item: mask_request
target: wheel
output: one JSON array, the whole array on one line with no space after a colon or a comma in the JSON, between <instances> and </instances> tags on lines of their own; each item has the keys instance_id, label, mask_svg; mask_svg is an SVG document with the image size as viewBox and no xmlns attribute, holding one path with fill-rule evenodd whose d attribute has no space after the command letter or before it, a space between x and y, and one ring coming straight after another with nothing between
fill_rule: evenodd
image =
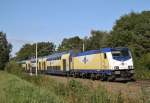
<instances>
[{"instance_id":1,"label":"wheel","mask_svg":"<svg viewBox=\"0 0 150 103\"><path fill-rule=\"evenodd\" d=\"M108 79L109 82L113 82L115 80L115 76L109 76Z\"/></svg>"},{"instance_id":2,"label":"wheel","mask_svg":"<svg viewBox=\"0 0 150 103\"><path fill-rule=\"evenodd\" d=\"M90 78L93 80L95 80L95 75L93 74L92 73Z\"/></svg>"},{"instance_id":3,"label":"wheel","mask_svg":"<svg viewBox=\"0 0 150 103\"><path fill-rule=\"evenodd\" d=\"M97 79L95 80L99 80L100 79L100 75L98 73L95 78Z\"/></svg>"},{"instance_id":4,"label":"wheel","mask_svg":"<svg viewBox=\"0 0 150 103\"><path fill-rule=\"evenodd\" d=\"M70 73L68 71L66 74L67 77L70 77Z\"/></svg>"},{"instance_id":5,"label":"wheel","mask_svg":"<svg viewBox=\"0 0 150 103\"><path fill-rule=\"evenodd\" d=\"M104 75L100 77L100 80L103 81L107 81L108 79L108 77Z\"/></svg>"},{"instance_id":6,"label":"wheel","mask_svg":"<svg viewBox=\"0 0 150 103\"><path fill-rule=\"evenodd\" d=\"M85 74L83 72L81 75L81 78L85 79Z\"/></svg>"}]
</instances>

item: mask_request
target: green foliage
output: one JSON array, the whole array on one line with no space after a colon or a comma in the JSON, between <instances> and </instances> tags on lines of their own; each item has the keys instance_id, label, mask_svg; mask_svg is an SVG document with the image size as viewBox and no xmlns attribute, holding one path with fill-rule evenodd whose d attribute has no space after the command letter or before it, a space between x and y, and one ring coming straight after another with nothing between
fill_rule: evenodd
<instances>
[{"instance_id":1,"label":"green foliage","mask_svg":"<svg viewBox=\"0 0 150 103\"><path fill-rule=\"evenodd\" d=\"M18 60L25 60L30 58L35 57L35 56L36 52L35 54L36 44L31 44L33 45L29 44L25 44L16 55L17 55L16 58ZM55 50L55 45L51 42L40 42L37 44L38 46L37 50L38 48L38 57L44 56L52 54Z\"/></svg>"},{"instance_id":2,"label":"green foliage","mask_svg":"<svg viewBox=\"0 0 150 103\"><path fill-rule=\"evenodd\" d=\"M0 97L0 103L63 103L63 100L54 94L53 92L45 90L46 89L41 89L41 88L28 82L17 77L6 73L4 72L0 72L0 92L1 90Z\"/></svg>"},{"instance_id":3,"label":"green foliage","mask_svg":"<svg viewBox=\"0 0 150 103\"><path fill-rule=\"evenodd\" d=\"M58 50L59 51L66 51L73 50L78 51L82 51L83 43L82 39L77 36L70 38L66 39L68 38L63 39L62 43L59 45Z\"/></svg>"},{"instance_id":4,"label":"green foliage","mask_svg":"<svg viewBox=\"0 0 150 103\"><path fill-rule=\"evenodd\" d=\"M150 71L149 70L141 69L140 66L138 68L140 69L136 69L136 71L135 75L136 79L141 80L149 79L150 77Z\"/></svg>"},{"instance_id":5,"label":"green foliage","mask_svg":"<svg viewBox=\"0 0 150 103\"><path fill-rule=\"evenodd\" d=\"M112 34L108 40L108 45L109 45L113 47L124 46L132 47L130 48L134 50L134 53L136 57L140 57L144 54L150 52L150 11L144 11L141 13L131 13L127 15L122 16L119 20L116 21L116 25L114 26L112 31L111 34Z\"/></svg>"},{"instance_id":6,"label":"green foliage","mask_svg":"<svg viewBox=\"0 0 150 103\"><path fill-rule=\"evenodd\" d=\"M144 54L141 58L139 64L141 67L141 69L145 69L150 70L150 53L146 53L148 54Z\"/></svg>"},{"instance_id":7,"label":"green foliage","mask_svg":"<svg viewBox=\"0 0 150 103\"><path fill-rule=\"evenodd\" d=\"M37 86L38 86L42 89L46 90L47 92L51 91L49 92L53 93L64 101L64 103L142 103L142 100L139 98L134 99L129 97L124 97L121 92L114 94L110 92L108 92L104 86L100 85L96 88L94 88L92 87L92 83L89 82L87 85L85 85L82 83L76 80L72 79L68 79L67 83L59 82L55 79L53 79L47 76L41 76L35 77L37 76L33 76L31 77L24 77L24 79L33 83ZM141 102L139 102L140 100Z\"/></svg>"},{"instance_id":8,"label":"green foliage","mask_svg":"<svg viewBox=\"0 0 150 103\"><path fill-rule=\"evenodd\" d=\"M116 92L115 94L107 90L104 86L100 85L99 84L96 88L92 81L87 83L89 84L85 84L76 80L70 78L68 81L64 82L60 82L61 80L54 79L48 76L39 75L37 76L30 76L26 74L21 75L21 79L13 75L11 75L5 72L0 71L0 92L1 90L0 98L0 102L5 103L31 103L143 103L147 101L146 98L142 97L148 96L147 94L143 94L142 93L141 98L131 98L131 95L127 96L129 97L124 97L124 96L121 91L117 94ZM145 93L145 89L143 92Z\"/></svg>"},{"instance_id":9,"label":"green foliage","mask_svg":"<svg viewBox=\"0 0 150 103\"><path fill-rule=\"evenodd\" d=\"M54 51L55 53L55 47L54 43L50 42L42 42L38 43L38 55L39 57L44 56L46 56L52 54ZM35 51L36 46L37 45L33 44L34 50ZM35 55L34 54L34 56L35 56Z\"/></svg>"},{"instance_id":10,"label":"green foliage","mask_svg":"<svg viewBox=\"0 0 150 103\"><path fill-rule=\"evenodd\" d=\"M11 61L7 63L5 67L5 72L6 70L9 74L10 73L21 76L23 72L23 68L20 66L22 65L20 65L14 61Z\"/></svg>"},{"instance_id":11,"label":"green foliage","mask_svg":"<svg viewBox=\"0 0 150 103\"><path fill-rule=\"evenodd\" d=\"M136 66L136 78L139 79L149 79L150 77L150 53L146 53L148 54L144 54L140 59L136 60L135 64Z\"/></svg>"},{"instance_id":12,"label":"green foliage","mask_svg":"<svg viewBox=\"0 0 150 103\"><path fill-rule=\"evenodd\" d=\"M16 55L16 59L19 60L25 60L32 57L35 53L34 54L33 48L35 50L31 44L25 44Z\"/></svg>"},{"instance_id":13,"label":"green foliage","mask_svg":"<svg viewBox=\"0 0 150 103\"><path fill-rule=\"evenodd\" d=\"M11 51L11 44L9 44L6 38L6 34L2 32L0 32L0 69L2 69L3 70L5 66L5 65L9 60L9 54Z\"/></svg>"},{"instance_id":14,"label":"green foliage","mask_svg":"<svg viewBox=\"0 0 150 103\"><path fill-rule=\"evenodd\" d=\"M113 98L117 98L117 96L115 97L111 97L112 93L111 96L106 89L107 88L102 87L104 86L99 86L97 89L92 92L91 98L90 102L93 103L112 103L113 102ZM114 100L114 102L115 102L115 101Z\"/></svg>"},{"instance_id":15,"label":"green foliage","mask_svg":"<svg viewBox=\"0 0 150 103\"><path fill-rule=\"evenodd\" d=\"M109 35L109 33L101 31L97 31L93 30L92 32L91 30L91 36L89 38L85 38L84 42L85 40L85 49L88 50L99 49L107 46L106 43L106 41Z\"/></svg>"},{"instance_id":16,"label":"green foliage","mask_svg":"<svg viewBox=\"0 0 150 103\"><path fill-rule=\"evenodd\" d=\"M107 38L109 35L109 33L101 31L97 31L93 30L91 31L91 35L88 39L88 37L86 37L83 39L82 39L77 36L70 38L66 39L66 37L62 42L60 46L59 44L58 51L65 51L74 50L75 52L78 51L82 51L83 49L83 44L84 42L85 50L99 49L107 46L106 43Z\"/></svg>"}]
</instances>

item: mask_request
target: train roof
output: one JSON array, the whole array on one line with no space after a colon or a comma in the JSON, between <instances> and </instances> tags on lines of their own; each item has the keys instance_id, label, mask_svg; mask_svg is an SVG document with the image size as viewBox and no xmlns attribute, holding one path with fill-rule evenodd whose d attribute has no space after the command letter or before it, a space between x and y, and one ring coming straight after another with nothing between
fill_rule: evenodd
<instances>
[{"instance_id":1,"label":"train roof","mask_svg":"<svg viewBox=\"0 0 150 103\"><path fill-rule=\"evenodd\" d=\"M128 50L128 48L126 47L120 47L116 48L106 48L100 49L102 53L103 52L106 53L104 52L109 52L117 50Z\"/></svg>"},{"instance_id":2,"label":"train roof","mask_svg":"<svg viewBox=\"0 0 150 103\"><path fill-rule=\"evenodd\" d=\"M89 55L92 54L103 53L110 52L114 50L128 50L128 48L124 47L120 47L122 48L104 48L97 50L91 50L83 52L77 53L79 54L74 55L74 57L79 56Z\"/></svg>"},{"instance_id":3,"label":"train roof","mask_svg":"<svg viewBox=\"0 0 150 103\"><path fill-rule=\"evenodd\" d=\"M18 64L24 64L28 61L30 60L23 60L21 61L17 61Z\"/></svg>"},{"instance_id":4,"label":"train roof","mask_svg":"<svg viewBox=\"0 0 150 103\"><path fill-rule=\"evenodd\" d=\"M45 58L46 58L47 61L57 59L63 55L64 54L70 53L68 52L64 51L66 52L61 52L52 54L47 56L39 57L38 58L38 59ZM36 58L33 58L29 60L33 63L36 62Z\"/></svg>"},{"instance_id":5,"label":"train roof","mask_svg":"<svg viewBox=\"0 0 150 103\"><path fill-rule=\"evenodd\" d=\"M47 56L47 61L57 59L61 57L63 55L68 53L66 52L60 52L62 53L57 53Z\"/></svg>"},{"instance_id":6,"label":"train roof","mask_svg":"<svg viewBox=\"0 0 150 103\"><path fill-rule=\"evenodd\" d=\"M104 48L97 50L91 50L83 52L80 52L76 54L71 50L68 52L64 51L66 52L55 53L51 55L40 57L38 57L38 59L42 58L46 58L47 61L52 60L58 59L59 58L63 55L69 53L70 53L70 54L72 57L81 56L93 54L102 53L110 52L116 50L128 50L128 48L126 47L121 47L119 48ZM24 60L17 63L25 63L27 61L35 62L36 60L37 59L33 58L29 60Z\"/></svg>"}]
</instances>

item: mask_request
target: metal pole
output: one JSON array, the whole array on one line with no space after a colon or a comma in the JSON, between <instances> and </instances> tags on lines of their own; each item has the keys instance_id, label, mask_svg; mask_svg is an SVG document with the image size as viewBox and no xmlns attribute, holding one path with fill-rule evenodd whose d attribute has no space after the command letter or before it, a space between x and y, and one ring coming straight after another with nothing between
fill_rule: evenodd
<instances>
[{"instance_id":1,"label":"metal pole","mask_svg":"<svg viewBox=\"0 0 150 103\"><path fill-rule=\"evenodd\" d=\"M37 61L38 63L37 58L37 41L36 44L36 71L35 72L37 77Z\"/></svg>"},{"instance_id":2,"label":"metal pole","mask_svg":"<svg viewBox=\"0 0 150 103\"><path fill-rule=\"evenodd\" d=\"M85 47L84 40L83 41L83 53L85 51Z\"/></svg>"},{"instance_id":3,"label":"metal pole","mask_svg":"<svg viewBox=\"0 0 150 103\"><path fill-rule=\"evenodd\" d=\"M27 64L30 65L28 67L30 70L30 74L32 77L32 68L31 64ZM30 61L30 63L31 63L31 62Z\"/></svg>"}]
</instances>

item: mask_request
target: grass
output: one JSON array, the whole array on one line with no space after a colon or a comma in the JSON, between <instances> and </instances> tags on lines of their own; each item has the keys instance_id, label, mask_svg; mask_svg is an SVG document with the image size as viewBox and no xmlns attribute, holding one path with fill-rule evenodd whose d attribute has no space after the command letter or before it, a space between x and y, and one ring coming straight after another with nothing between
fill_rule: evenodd
<instances>
[{"instance_id":1,"label":"grass","mask_svg":"<svg viewBox=\"0 0 150 103\"><path fill-rule=\"evenodd\" d=\"M49 91L47 91L36 86L31 83L30 83L15 76L4 72L0 71L0 103L63 103L63 100L57 96L53 93Z\"/></svg>"},{"instance_id":2,"label":"grass","mask_svg":"<svg viewBox=\"0 0 150 103\"><path fill-rule=\"evenodd\" d=\"M22 73L22 70L20 70L20 66L14 62L9 62L11 63L8 63L5 69L8 72L12 74L9 74L3 71L0 71L0 103L145 103L147 100L144 95L141 95L141 98L138 98L134 99L129 97L131 96L125 97L123 96L121 92L117 94L113 94L107 91L105 87L101 85L100 84L97 88L93 88L91 84L85 85L82 83L73 79L69 80L65 83L58 82L58 81L47 76L40 75L36 76L30 76ZM143 90L143 92L145 95L145 90ZM142 77L145 78L145 77L146 76Z\"/></svg>"},{"instance_id":3,"label":"grass","mask_svg":"<svg viewBox=\"0 0 150 103\"><path fill-rule=\"evenodd\" d=\"M136 69L135 78L138 80L146 80L150 79L150 70L144 69L146 70L142 69Z\"/></svg>"},{"instance_id":4,"label":"grass","mask_svg":"<svg viewBox=\"0 0 150 103\"><path fill-rule=\"evenodd\" d=\"M69 79L66 83L62 83L55 80L47 76L44 76L40 75L36 77L37 76L33 76L25 75L21 76L20 78L14 75L6 73L7 72L0 71L0 92L1 90L0 97L0 103L145 103L146 99L141 96L141 98L133 99L126 97L123 96L121 92L117 94L113 94L107 91L104 86L99 85L97 88L93 89L92 85L85 85L80 82L73 79Z\"/></svg>"},{"instance_id":5,"label":"grass","mask_svg":"<svg viewBox=\"0 0 150 103\"><path fill-rule=\"evenodd\" d=\"M38 77L32 76L33 77L26 76L22 77L26 80L33 83L34 84L42 88L52 92L58 96L58 97L63 99L65 103L145 103L146 100L142 97L144 96L142 94L141 98L131 98L130 96L126 97L123 96L121 92L117 94L115 94L108 92L104 86L100 85L96 88L93 88L91 84L89 82L89 85L85 85L78 81L74 79L70 79L65 83L58 82L57 80L53 79L48 76L44 76L40 75Z\"/></svg>"}]
</instances>

